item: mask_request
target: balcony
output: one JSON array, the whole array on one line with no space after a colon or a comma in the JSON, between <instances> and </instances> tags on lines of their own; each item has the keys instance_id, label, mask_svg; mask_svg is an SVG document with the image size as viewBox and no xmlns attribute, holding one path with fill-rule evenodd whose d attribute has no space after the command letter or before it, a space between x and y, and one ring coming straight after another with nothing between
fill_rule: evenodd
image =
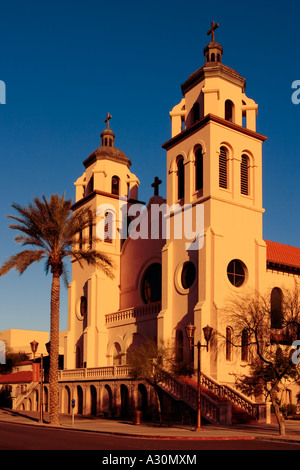
<instances>
[{"instance_id":1,"label":"balcony","mask_svg":"<svg viewBox=\"0 0 300 470\"><path fill-rule=\"evenodd\" d=\"M112 313L106 315L105 318L106 326L109 327L114 326L117 324L130 323L134 321L138 321L141 319L145 319L145 317L149 318L156 318L161 309L161 302L153 303L125 309Z\"/></svg>"},{"instance_id":2,"label":"balcony","mask_svg":"<svg viewBox=\"0 0 300 470\"><path fill-rule=\"evenodd\" d=\"M113 366L101 367L89 368L67 369L59 371L59 382L74 381L99 380L122 379L128 379L130 376L129 372L130 372L128 365L123 365L119 366Z\"/></svg>"}]
</instances>

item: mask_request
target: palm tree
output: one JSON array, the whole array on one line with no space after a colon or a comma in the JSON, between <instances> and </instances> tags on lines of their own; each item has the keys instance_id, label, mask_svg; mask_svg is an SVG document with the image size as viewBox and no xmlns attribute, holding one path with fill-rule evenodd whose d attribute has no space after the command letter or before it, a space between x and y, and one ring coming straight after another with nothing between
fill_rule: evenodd
<instances>
[{"instance_id":1,"label":"palm tree","mask_svg":"<svg viewBox=\"0 0 300 470\"><path fill-rule=\"evenodd\" d=\"M82 234L90 230L85 230L95 222L95 216L90 209L78 209L73 214L71 200L66 200L64 196L52 195L48 201L44 195L42 199L34 198L34 203L23 207L17 204L11 204L17 212L16 216L11 215L7 216L17 222L8 227L17 230L21 233L15 237L15 241L23 246L30 246L30 249L26 249L9 258L0 269L0 277L14 268L21 274L34 262L40 262L43 258L46 262L45 267L47 274L50 269L52 274L51 299L50 340L51 345L50 352L50 369L49 374L50 396L50 423L54 425L59 424L59 399L58 376L59 341L59 313L60 291L60 278L62 274L66 281L65 258L72 257L83 267L82 261L101 268L109 277L113 278L113 266L111 260L103 253L95 249L90 244L90 236L87 240Z\"/></svg>"}]
</instances>

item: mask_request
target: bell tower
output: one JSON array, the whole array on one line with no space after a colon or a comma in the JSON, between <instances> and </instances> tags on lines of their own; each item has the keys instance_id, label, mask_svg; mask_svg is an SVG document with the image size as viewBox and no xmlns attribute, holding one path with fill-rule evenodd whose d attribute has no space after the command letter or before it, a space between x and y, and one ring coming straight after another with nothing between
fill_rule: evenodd
<instances>
[{"instance_id":1,"label":"bell tower","mask_svg":"<svg viewBox=\"0 0 300 470\"><path fill-rule=\"evenodd\" d=\"M91 247L95 244L97 249L109 256L114 266L114 280L107 277L100 268L85 265L84 269L74 260L72 264L72 281L69 287L68 335L65 360L67 368L107 366L107 330L105 324L105 315L119 309L120 259L123 240L124 221L122 215L122 208L137 200L139 180L130 170L131 162L124 152L115 147L115 134L110 128L111 115L107 114L105 121L107 127L100 133L101 145L85 159L83 163L85 170L75 183L76 191L76 197L73 209L88 207L96 214L96 222L94 226L89 227L89 233L84 234L83 240L89 239L89 243Z\"/></svg>"},{"instance_id":2,"label":"bell tower","mask_svg":"<svg viewBox=\"0 0 300 470\"><path fill-rule=\"evenodd\" d=\"M191 322L196 326L197 340L202 340L202 328L207 324L221 332L220 314L227 297L248 287L259 288L266 261L265 246L262 235L262 144L267 138L256 132L257 103L245 95L246 81L236 70L223 64L223 48L215 39L215 31L219 25L213 22L207 34L211 36L211 40L204 49L204 65L190 75L181 87L183 98L170 112L172 136L163 146L167 154L167 203L169 207L192 207L194 221L196 217L196 207L201 205L204 211L203 242L197 251L187 251L186 241L172 236L163 251L163 285L173 286L163 297L162 307L164 318L160 331L162 338L175 337L180 329L185 337L184 327ZM222 373L217 360L209 359L209 353L205 353L203 359L207 373L219 379ZM190 266L190 273L195 273L186 284L186 266ZM185 339L185 352L187 358L189 345Z\"/></svg>"}]
</instances>

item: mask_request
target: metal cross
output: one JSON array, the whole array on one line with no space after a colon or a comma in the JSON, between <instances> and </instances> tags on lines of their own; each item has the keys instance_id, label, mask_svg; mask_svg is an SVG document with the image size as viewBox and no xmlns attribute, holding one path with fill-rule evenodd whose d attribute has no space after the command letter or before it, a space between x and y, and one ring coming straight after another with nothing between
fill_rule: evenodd
<instances>
[{"instance_id":1,"label":"metal cross","mask_svg":"<svg viewBox=\"0 0 300 470\"><path fill-rule=\"evenodd\" d=\"M107 115L107 116L105 120L104 121L106 124L107 122L107 129L109 129L109 122L112 117L108 112Z\"/></svg>"},{"instance_id":2,"label":"metal cross","mask_svg":"<svg viewBox=\"0 0 300 470\"><path fill-rule=\"evenodd\" d=\"M211 23L211 28L207 33L207 35L211 34L212 36L211 42L214 42L215 40L215 29L219 27L219 24L214 22L213 20Z\"/></svg>"},{"instance_id":3,"label":"metal cross","mask_svg":"<svg viewBox=\"0 0 300 470\"><path fill-rule=\"evenodd\" d=\"M154 187L154 195L157 196L159 195L159 185L163 182L157 177L155 177L154 181L151 186Z\"/></svg>"}]
</instances>

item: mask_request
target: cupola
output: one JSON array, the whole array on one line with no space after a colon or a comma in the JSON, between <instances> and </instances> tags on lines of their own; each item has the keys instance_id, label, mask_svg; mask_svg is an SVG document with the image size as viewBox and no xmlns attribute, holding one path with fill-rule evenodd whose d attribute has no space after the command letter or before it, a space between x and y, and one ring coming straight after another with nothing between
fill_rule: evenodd
<instances>
[{"instance_id":1,"label":"cupola","mask_svg":"<svg viewBox=\"0 0 300 470\"><path fill-rule=\"evenodd\" d=\"M208 36L210 33L212 36L210 43L204 48L205 63L206 67L208 65L215 65L222 62L222 58L223 50L222 46L219 43L215 42L215 30L219 25L219 24L212 21L211 25L211 29L207 32Z\"/></svg>"},{"instance_id":2,"label":"cupola","mask_svg":"<svg viewBox=\"0 0 300 470\"><path fill-rule=\"evenodd\" d=\"M101 138L101 146L108 147L114 147L115 134L114 133L109 127L109 122L112 116L108 113L106 118L105 121L107 125L107 128L103 130L103 131L100 136Z\"/></svg>"}]
</instances>

